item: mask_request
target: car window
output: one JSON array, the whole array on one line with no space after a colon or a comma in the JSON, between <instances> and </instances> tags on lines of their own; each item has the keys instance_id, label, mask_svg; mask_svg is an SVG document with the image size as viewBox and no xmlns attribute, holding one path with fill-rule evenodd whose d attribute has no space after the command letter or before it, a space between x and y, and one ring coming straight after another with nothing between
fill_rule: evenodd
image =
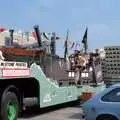
<instances>
[{"instance_id":1,"label":"car window","mask_svg":"<svg viewBox=\"0 0 120 120\"><path fill-rule=\"evenodd\" d=\"M120 88L116 88L112 90L108 93L104 95L101 99L102 101L107 102L120 102Z\"/></svg>"}]
</instances>

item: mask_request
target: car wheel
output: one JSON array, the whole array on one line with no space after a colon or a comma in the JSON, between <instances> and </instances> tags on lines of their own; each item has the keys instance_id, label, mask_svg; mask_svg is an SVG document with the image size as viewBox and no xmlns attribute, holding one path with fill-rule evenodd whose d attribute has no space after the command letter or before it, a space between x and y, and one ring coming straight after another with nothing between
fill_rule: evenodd
<instances>
[{"instance_id":1,"label":"car wheel","mask_svg":"<svg viewBox=\"0 0 120 120\"><path fill-rule=\"evenodd\" d=\"M116 117L107 115L105 116L101 116L96 120L118 120Z\"/></svg>"},{"instance_id":2,"label":"car wheel","mask_svg":"<svg viewBox=\"0 0 120 120\"><path fill-rule=\"evenodd\" d=\"M17 120L18 114L18 100L16 94L12 92L8 92L5 94L3 94L1 102L1 119L4 120Z\"/></svg>"}]
</instances>

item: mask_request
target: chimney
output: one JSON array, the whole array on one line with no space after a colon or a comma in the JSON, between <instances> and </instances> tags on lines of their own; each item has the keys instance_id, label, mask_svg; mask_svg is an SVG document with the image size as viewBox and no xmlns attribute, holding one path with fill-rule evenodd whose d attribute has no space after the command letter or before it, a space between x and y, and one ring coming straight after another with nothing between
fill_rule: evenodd
<instances>
[{"instance_id":1,"label":"chimney","mask_svg":"<svg viewBox=\"0 0 120 120\"><path fill-rule=\"evenodd\" d=\"M36 35L39 47L43 46L41 44L41 38L40 34L39 25L34 25L34 28Z\"/></svg>"}]
</instances>

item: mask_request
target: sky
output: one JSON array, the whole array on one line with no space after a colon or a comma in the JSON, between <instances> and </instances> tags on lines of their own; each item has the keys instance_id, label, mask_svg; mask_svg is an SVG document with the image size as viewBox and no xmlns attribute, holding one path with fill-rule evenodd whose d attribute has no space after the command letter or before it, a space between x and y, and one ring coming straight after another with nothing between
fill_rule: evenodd
<instances>
[{"instance_id":1,"label":"sky","mask_svg":"<svg viewBox=\"0 0 120 120\"><path fill-rule=\"evenodd\" d=\"M88 39L89 49L92 50L96 48L99 48L110 45L120 45L120 14L118 13L120 10L119 6L120 4L120 0L0 0L0 27L13 28L16 30L30 31L29 30L33 29L33 25L38 24L40 28L41 31L53 32L55 31L60 37L64 38L66 34L67 29L69 29L69 39L73 40L74 41L79 41L82 47L81 41L86 27L88 27ZM64 46L61 45L57 46L57 50L58 54L62 55L63 53L63 47Z\"/></svg>"}]
</instances>

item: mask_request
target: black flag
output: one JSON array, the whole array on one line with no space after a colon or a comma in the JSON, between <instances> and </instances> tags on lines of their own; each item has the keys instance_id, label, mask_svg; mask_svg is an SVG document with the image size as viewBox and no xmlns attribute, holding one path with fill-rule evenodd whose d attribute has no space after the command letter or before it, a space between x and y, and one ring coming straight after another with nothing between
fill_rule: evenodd
<instances>
[{"instance_id":1,"label":"black flag","mask_svg":"<svg viewBox=\"0 0 120 120\"><path fill-rule=\"evenodd\" d=\"M87 42L88 32L88 28L86 28L83 38L82 42L84 45L85 53L87 53L88 46Z\"/></svg>"},{"instance_id":2,"label":"black flag","mask_svg":"<svg viewBox=\"0 0 120 120\"><path fill-rule=\"evenodd\" d=\"M65 49L64 52L64 60L66 61L68 58L68 40L69 34L69 30L67 30L66 39L64 45Z\"/></svg>"}]
</instances>

